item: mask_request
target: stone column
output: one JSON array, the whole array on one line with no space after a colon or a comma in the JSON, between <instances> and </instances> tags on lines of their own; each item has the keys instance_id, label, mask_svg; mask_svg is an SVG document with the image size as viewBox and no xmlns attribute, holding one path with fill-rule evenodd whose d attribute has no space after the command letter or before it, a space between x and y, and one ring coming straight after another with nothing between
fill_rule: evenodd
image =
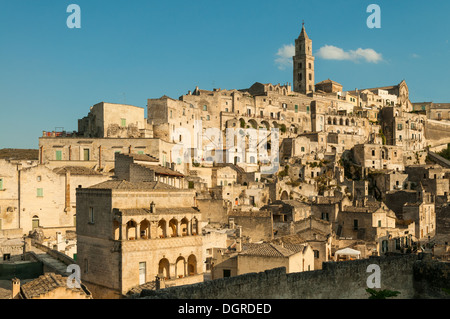
<instances>
[{"instance_id":1,"label":"stone column","mask_svg":"<svg viewBox=\"0 0 450 319\"><path fill-rule=\"evenodd\" d=\"M191 229L192 225L191 221L188 221L187 226L187 236L190 236L192 234Z\"/></svg>"},{"instance_id":2,"label":"stone column","mask_svg":"<svg viewBox=\"0 0 450 319\"><path fill-rule=\"evenodd\" d=\"M127 237L126 236L124 233L124 232L126 229L126 224L121 223L119 226L120 230L119 236L119 240L126 240Z\"/></svg>"},{"instance_id":3,"label":"stone column","mask_svg":"<svg viewBox=\"0 0 450 319\"><path fill-rule=\"evenodd\" d=\"M176 233L177 237L181 236L181 223L179 220L176 226Z\"/></svg>"}]
</instances>

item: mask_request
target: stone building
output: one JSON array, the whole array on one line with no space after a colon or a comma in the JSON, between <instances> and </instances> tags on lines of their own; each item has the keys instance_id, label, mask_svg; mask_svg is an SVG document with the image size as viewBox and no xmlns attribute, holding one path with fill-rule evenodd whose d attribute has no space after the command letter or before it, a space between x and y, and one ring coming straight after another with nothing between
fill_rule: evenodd
<instances>
[{"instance_id":1,"label":"stone building","mask_svg":"<svg viewBox=\"0 0 450 319\"><path fill-rule=\"evenodd\" d=\"M395 230L397 217L393 211L389 209L386 205L380 202L367 202L362 206L345 206L339 214L338 221L338 228L336 232L337 236L347 238L369 241L376 241L383 231Z\"/></svg>"},{"instance_id":2,"label":"stone building","mask_svg":"<svg viewBox=\"0 0 450 319\"><path fill-rule=\"evenodd\" d=\"M115 153L115 165L114 174L117 179L122 180L126 180L134 182L161 182L177 188L187 188L185 184L184 175L172 169L160 165L158 160L150 156L143 154L125 154ZM173 162L172 167L175 166Z\"/></svg>"},{"instance_id":3,"label":"stone building","mask_svg":"<svg viewBox=\"0 0 450 319\"><path fill-rule=\"evenodd\" d=\"M357 164L362 166L362 168L367 169L379 170L384 169L400 171L404 171L403 152L403 148L398 146L387 145L373 144L357 144L353 149L353 156Z\"/></svg>"},{"instance_id":4,"label":"stone building","mask_svg":"<svg viewBox=\"0 0 450 319\"><path fill-rule=\"evenodd\" d=\"M152 137L152 129L147 123L144 113L145 109L143 108L130 105L116 104L101 102L91 107L88 116L78 120L78 130L77 135L82 137L111 138L129 138Z\"/></svg>"},{"instance_id":5,"label":"stone building","mask_svg":"<svg viewBox=\"0 0 450 319\"><path fill-rule=\"evenodd\" d=\"M176 170L184 171L184 165L177 165L173 150L175 144L166 142L156 138L86 138L58 136L44 136L39 139L39 162L53 168L70 165L71 166L83 166L104 172L109 172L114 168L115 156L116 153L129 154L145 154L158 159L160 165L165 166L175 163Z\"/></svg>"},{"instance_id":6,"label":"stone building","mask_svg":"<svg viewBox=\"0 0 450 319\"><path fill-rule=\"evenodd\" d=\"M31 165L8 160L0 160L0 230L9 231L18 230L23 236L36 228L53 229L52 233L59 229L63 231L75 228L75 189L80 185L87 187L106 180L110 178L108 174L102 174L85 167L73 166L65 166L53 169L39 164L36 159Z\"/></svg>"},{"instance_id":7,"label":"stone building","mask_svg":"<svg viewBox=\"0 0 450 319\"><path fill-rule=\"evenodd\" d=\"M308 271L314 271L314 253L311 247L307 244L303 244L283 243L279 244L271 243L254 243L244 245L242 251L238 251L230 254L224 254L220 251L217 251L213 258L212 274L212 278L216 279L263 271L281 267L286 267L286 272L290 273Z\"/></svg>"},{"instance_id":8,"label":"stone building","mask_svg":"<svg viewBox=\"0 0 450 319\"><path fill-rule=\"evenodd\" d=\"M19 279L15 278L12 279L12 299L93 299L91 294L84 284L79 284L79 287L74 287L72 288L68 286L68 278L54 273L47 273L39 277L22 285L21 284Z\"/></svg>"},{"instance_id":9,"label":"stone building","mask_svg":"<svg viewBox=\"0 0 450 319\"><path fill-rule=\"evenodd\" d=\"M336 82L329 79L328 79L326 80L325 80L315 84L315 90L316 92L320 91L324 93L333 93L342 92L343 86L340 84Z\"/></svg>"},{"instance_id":10,"label":"stone building","mask_svg":"<svg viewBox=\"0 0 450 319\"><path fill-rule=\"evenodd\" d=\"M315 59L312 53L312 40L308 36L305 29L303 24L301 32L299 36L295 41L295 56L293 57L294 73L294 91L304 94L313 93L315 90L315 84L314 61Z\"/></svg>"},{"instance_id":11,"label":"stone building","mask_svg":"<svg viewBox=\"0 0 450 319\"><path fill-rule=\"evenodd\" d=\"M195 191L187 189L177 189L161 182L131 182L124 180L112 180L89 187L77 189L77 242L78 250L77 261L82 271L82 280L92 292L95 298L116 298L127 293L131 288L147 282L154 281L157 275L167 285L185 284L203 281L203 271L205 239L202 233L203 222L201 213L196 207Z\"/></svg>"}]
</instances>

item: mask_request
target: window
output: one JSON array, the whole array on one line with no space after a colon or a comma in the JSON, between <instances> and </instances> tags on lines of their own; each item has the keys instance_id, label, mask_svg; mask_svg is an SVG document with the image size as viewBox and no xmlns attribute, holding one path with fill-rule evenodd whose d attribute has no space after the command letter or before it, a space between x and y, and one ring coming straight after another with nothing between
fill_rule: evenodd
<instances>
[{"instance_id":1,"label":"window","mask_svg":"<svg viewBox=\"0 0 450 319\"><path fill-rule=\"evenodd\" d=\"M356 218L354 221L354 225L353 229L356 230L358 230L358 221Z\"/></svg>"},{"instance_id":2,"label":"window","mask_svg":"<svg viewBox=\"0 0 450 319\"><path fill-rule=\"evenodd\" d=\"M310 72L308 76L310 81L312 80L312 74Z\"/></svg>"},{"instance_id":3,"label":"window","mask_svg":"<svg viewBox=\"0 0 450 319\"><path fill-rule=\"evenodd\" d=\"M308 105L306 109L308 115L310 111L310 107ZM311 91L311 86L310 89Z\"/></svg>"},{"instance_id":4,"label":"window","mask_svg":"<svg viewBox=\"0 0 450 319\"><path fill-rule=\"evenodd\" d=\"M41 180L41 176L37 176L37 181L40 182Z\"/></svg>"},{"instance_id":5,"label":"window","mask_svg":"<svg viewBox=\"0 0 450 319\"><path fill-rule=\"evenodd\" d=\"M298 105L295 105L295 113L298 113Z\"/></svg>"},{"instance_id":6,"label":"window","mask_svg":"<svg viewBox=\"0 0 450 319\"><path fill-rule=\"evenodd\" d=\"M303 147L301 147L301 152L304 152L305 150L305 148Z\"/></svg>"},{"instance_id":7,"label":"window","mask_svg":"<svg viewBox=\"0 0 450 319\"><path fill-rule=\"evenodd\" d=\"M225 112L229 112L229 109L227 108L225 108Z\"/></svg>"},{"instance_id":8,"label":"window","mask_svg":"<svg viewBox=\"0 0 450 319\"><path fill-rule=\"evenodd\" d=\"M319 251L318 250L314 250L314 258L319 258Z\"/></svg>"},{"instance_id":9,"label":"window","mask_svg":"<svg viewBox=\"0 0 450 319\"><path fill-rule=\"evenodd\" d=\"M403 127L401 123L400 122L397 126L398 131L399 130L402 130Z\"/></svg>"},{"instance_id":10,"label":"window","mask_svg":"<svg viewBox=\"0 0 450 319\"><path fill-rule=\"evenodd\" d=\"M170 110L170 118L172 118L172 110Z\"/></svg>"},{"instance_id":11,"label":"window","mask_svg":"<svg viewBox=\"0 0 450 319\"><path fill-rule=\"evenodd\" d=\"M121 119L121 127L126 127L126 119L122 118Z\"/></svg>"},{"instance_id":12,"label":"window","mask_svg":"<svg viewBox=\"0 0 450 319\"><path fill-rule=\"evenodd\" d=\"M37 197L43 197L43 188L37 188Z\"/></svg>"},{"instance_id":13,"label":"window","mask_svg":"<svg viewBox=\"0 0 450 319\"><path fill-rule=\"evenodd\" d=\"M231 270L229 269L223 269L223 276L224 278L231 277Z\"/></svg>"},{"instance_id":14,"label":"window","mask_svg":"<svg viewBox=\"0 0 450 319\"><path fill-rule=\"evenodd\" d=\"M0 178L0 190L3 190L3 178Z\"/></svg>"},{"instance_id":15,"label":"window","mask_svg":"<svg viewBox=\"0 0 450 319\"><path fill-rule=\"evenodd\" d=\"M94 223L94 209L93 207L89 207L89 223L92 224Z\"/></svg>"},{"instance_id":16,"label":"window","mask_svg":"<svg viewBox=\"0 0 450 319\"><path fill-rule=\"evenodd\" d=\"M312 70L312 64L310 63L308 65L310 70L311 68Z\"/></svg>"},{"instance_id":17,"label":"window","mask_svg":"<svg viewBox=\"0 0 450 319\"><path fill-rule=\"evenodd\" d=\"M62 159L62 152L61 150L57 150L55 153L55 156L57 161L61 161Z\"/></svg>"},{"instance_id":18,"label":"window","mask_svg":"<svg viewBox=\"0 0 450 319\"><path fill-rule=\"evenodd\" d=\"M90 151L91 150L87 149L82 150L84 151L83 156L84 154L84 161L89 161L90 159Z\"/></svg>"},{"instance_id":19,"label":"window","mask_svg":"<svg viewBox=\"0 0 450 319\"><path fill-rule=\"evenodd\" d=\"M378 220L378 227L381 227L381 220Z\"/></svg>"},{"instance_id":20,"label":"window","mask_svg":"<svg viewBox=\"0 0 450 319\"><path fill-rule=\"evenodd\" d=\"M139 284L141 285L145 283L146 283L146 262L139 262Z\"/></svg>"},{"instance_id":21,"label":"window","mask_svg":"<svg viewBox=\"0 0 450 319\"><path fill-rule=\"evenodd\" d=\"M207 111L207 105L204 105L203 107L203 111Z\"/></svg>"},{"instance_id":22,"label":"window","mask_svg":"<svg viewBox=\"0 0 450 319\"><path fill-rule=\"evenodd\" d=\"M372 156L375 156L375 150L372 150Z\"/></svg>"},{"instance_id":23,"label":"window","mask_svg":"<svg viewBox=\"0 0 450 319\"><path fill-rule=\"evenodd\" d=\"M210 115L207 115L206 118L207 121L210 121Z\"/></svg>"},{"instance_id":24,"label":"window","mask_svg":"<svg viewBox=\"0 0 450 319\"><path fill-rule=\"evenodd\" d=\"M39 218L38 216L33 216L32 221L32 229L34 229L40 227Z\"/></svg>"},{"instance_id":25,"label":"window","mask_svg":"<svg viewBox=\"0 0 450 319\"><path fill-rule=\"evenodd\" d=\"M138 151L138 154L143 155L144 153L144 151Z\"/></svg>"}]
</instances>

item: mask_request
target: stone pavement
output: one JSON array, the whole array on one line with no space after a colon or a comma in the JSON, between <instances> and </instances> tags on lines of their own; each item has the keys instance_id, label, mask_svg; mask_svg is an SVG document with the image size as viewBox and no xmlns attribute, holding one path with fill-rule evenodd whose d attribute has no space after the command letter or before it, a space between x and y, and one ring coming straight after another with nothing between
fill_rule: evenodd
<instances>
[{"instance_id":1,"label":"stone pavement","mask_svg":"<svg viewBox=\"0 0 450 319\"><path fill-rule=\"evenodd\" d=\"M68 276L71 274L66 272L67 268L66 264L54 258L38 248L37 248L33 246L29 250L32 251L37 255L38 259L42 262L47 266L52 268L53 269L59 274L64 276Z\"/></svg>"}]
</instances>

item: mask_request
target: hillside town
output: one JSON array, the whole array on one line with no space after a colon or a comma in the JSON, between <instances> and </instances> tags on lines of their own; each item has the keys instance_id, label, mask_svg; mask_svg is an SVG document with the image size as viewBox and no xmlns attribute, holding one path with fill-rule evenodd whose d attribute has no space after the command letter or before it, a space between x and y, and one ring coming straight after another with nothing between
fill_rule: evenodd
<instances>
[{"instance_id":1,"label":"hillside town","mask_svg":"<svg viewBox=\"0 0 450 319\"><path fill-rule=\"evenodd\" d=\"M123 104L100 102L86 109L86 116L79 119L77 131L43 131L36 149L0 149L0 299L111 299L130 298L175 287L227 279L284 267L286 274L317 272L336 264L387 256L416 256L425 254L435 261L450 262L450 160L439 154L450 147L450 103L411 101L407 82L387 78L385 87L345 89L338 79L315 79L313 45L303 25L295 44L292 83L254 83L243 89L204 89L196 86L179 97L148 97L147 108ZM78 265L82 284L71 288L66 285L70 265Z\"/></svg>"}]
</instances>

